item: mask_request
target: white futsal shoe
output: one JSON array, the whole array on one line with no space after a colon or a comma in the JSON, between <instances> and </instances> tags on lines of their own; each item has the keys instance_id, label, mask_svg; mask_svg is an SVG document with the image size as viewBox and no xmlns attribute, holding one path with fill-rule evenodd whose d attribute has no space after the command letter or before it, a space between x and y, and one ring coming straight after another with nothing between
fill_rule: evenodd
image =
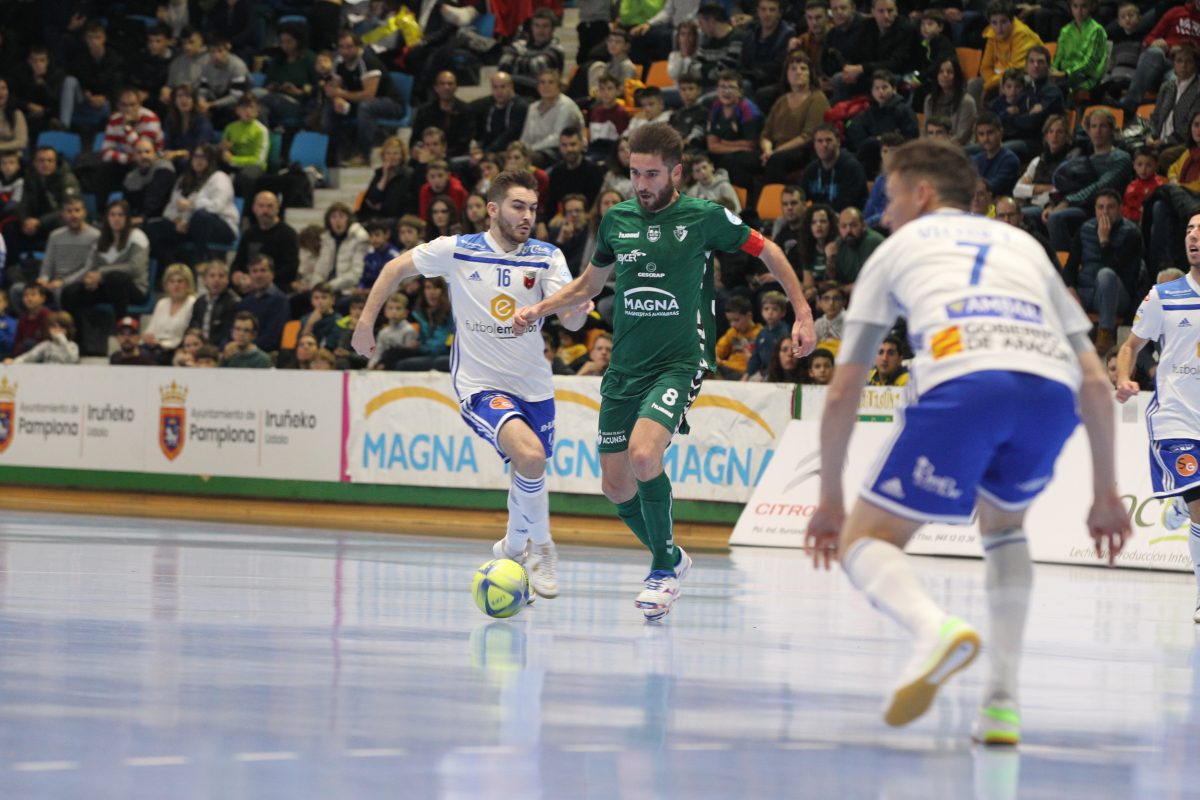
<instances>
[{"instance_id":1,"label":"white futsal shoe","mask_svg":"<svg viewBox=\"0 0 1200 800\"><path fill-rule=\"evenodd\" d=\"M493 545L493 557L496 559L509 559L515 561L523 566L525 566L530 554L531 543L527 540L523 549L515 555L509 552L506 546L507 542L507 538L503 538Z\"/></svg>"},{"instance_id":2,"label":"white futsal shoe","mask_svg":"<svg viewBox=\"0 0 1200 800\"><path fill-rule=\"evenodd\" d=\"M674 602L680 594L680 582L692 569L692 560L682 548L677 546L679 557L674 569L674 576L670 571L654 570L645 579L644 588L635 601L635 606L643 611L646 621L651 622L659 621L669 613Z\"/></svg>"},{"instance_id":3,"label":"white futsal shoe","mask_svg":"<svg viewBox=\"0 0 1200 800\"><path fill-rule=\"evenodd\" d=\"M1200 593L1198 593L1196 604L1196 609L1193 618L1195 623L1200 623Z\"/></svg>"},{"instance_id":4,"label":"white futsal shoe","mask_svg":"<svg viewBox=\"0 0 1200 800\"><path fill-rule=\"evenodd\" d=\"M1020 734L1020 717L1017 705L1006 693L995 693L981 707L972 729L971 737L974 742L989 746L1015 746L1019 744Z\"/></svg>"},{"instance_id":5,"label":"white futsal shoe","mask_svg":"<svg viewBox=\"0 0 1200 800\"><path fill-rule=\"evenodd\" d=\"M539 595L546 598L552 598L557 596L559 591L558 578L558 556L553 541L540 545L530 543L529 548L530 553L527 569L532 589Z\"/></svg>"},{"instance_id":6,"label":"white futsal shoe","mask_svg":"<svg viewBox=\"0 0 1200 800\"><path fill-rule=\"evenodd\" d=\"M954 674L968 666L978 654L981 642L976 631L962 619L949 616L943 623L936 637L917 642L913 656L888 698L884 711L885 722L892 726L905 725L923 715L931 704L940 686Z\"/></svg>"},{"instance_id":7,"label":"white futsal shoe","mask_svg":"<svg viewBox=\"0 0 1200 800\"><path fill-rule=\"evenodd\" d=\"M1177 530L1186 526L1190 525L1190 513L1186 503L1181 496L1174 496L1171 500L1166 509L1164 515L1164 525L1169 530Z\"/></svg>"}]
</instances>

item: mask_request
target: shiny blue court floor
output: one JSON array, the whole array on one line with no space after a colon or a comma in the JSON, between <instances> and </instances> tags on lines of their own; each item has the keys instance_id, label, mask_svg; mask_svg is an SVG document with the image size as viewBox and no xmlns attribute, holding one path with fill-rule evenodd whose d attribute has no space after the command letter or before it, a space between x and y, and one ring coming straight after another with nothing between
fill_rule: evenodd
<instances>
[{"instance_id":1,"label":"shiny blue court floor","mask_svg":"<svg viewBox=\"0 0 1200 800\"><path fill-rule=\"evenodd\" d=\"M907 656L901 633L855 595L840 572L814 574L796 551L741 549L729 556L699 556L676 609L664 625L645 625L632 605L647 560L637 551L562 547L562 596L538 602L511 621L490 621L476 610L467 592L473 569L489 556L486 542L163 521L7 514L0 521L0 796L7 798L520 798L1185 798L1200 792L1200 668L1190 575L1040 566L1023 672L1025 742L1018 753L973 750L966 739L984 676L983 659L950 685L927 716L905 730L886 729L878 713L884 689ZM979 562L920 558L919 570L939 601L987 629Z\"/></svg>"}]
</instances>

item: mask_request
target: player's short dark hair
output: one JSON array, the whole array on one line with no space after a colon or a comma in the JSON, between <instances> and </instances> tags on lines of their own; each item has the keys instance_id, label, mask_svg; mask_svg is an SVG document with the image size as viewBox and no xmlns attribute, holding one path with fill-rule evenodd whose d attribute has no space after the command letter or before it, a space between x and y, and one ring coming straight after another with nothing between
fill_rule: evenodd
<instances>
[{"instance_id":1,"label":"player's short dark hair","mask_svg":"<svg viewBox=\"0 0 1200 800\"><path fill-rule=\"evenodd\" d=\"M666 123L650 123L640 127L629 137L630 154L659 155L669 170L682 161L683 141L679 133Z\"/></svg>"},{"instance_id":2,"label":"player's short dark hair","mask_svg":"<svg viewBox=\"0 0 1200 800\"><path fill-rule=\"evenodd\" d=\"M533 174L526 170L505 170L493 179L487 193L487 202L501 204L512 188L523 188L533 191L536 195L538 186L537 181Z\"/></svg>"},{"instance_id":3,"label":"player's short dark hair","mask_svg":"<svg viewBox=\"0 0 1200 800\"><path fill-rule=\"evenodd\" d=\"M1112 187L1105 187L1098 192L1094 197L1093 202L1097 201L1102 197L1109 197L1115 200L1119 207L1123 201L1122 194Z\"/></svg>"},{"instance_id":4,"label":"player's short dark hair","mask_svg":"<svg viewBox=\"0 0 1200 800\"><path fill-rule=\"evenodd\" d=\"M252 312L245 310L235 313L234 322L243 321L248 321L252 324L254 333L256 334L260 331L259 321L256 315Z\"/></svg>"},{"instance_id":5,"label":"player's short dark hair","mask_svg":"<svg viewBox=\"0 0 1200 800\"><path fill-rule=\"evenodd\" d=\"M894 176L910 182L921 180L928 181L945 205L963 210L970 209L978 174L973 163L958 144L934 138L925 138L908 142L891 152L889 164L889 177Z\"/></svg>"},{"instance_id":6,"label":"player's short dark hair","mask_svg":"<svg viewBox=\"0 0 1200 800\"><path fill-rule=\"evenodd\" d=\"M741 295L733 295L725 302L725 311L728 313L748 314L752 312L752 306L749 300Z\"/></svg>"}]
</instances>

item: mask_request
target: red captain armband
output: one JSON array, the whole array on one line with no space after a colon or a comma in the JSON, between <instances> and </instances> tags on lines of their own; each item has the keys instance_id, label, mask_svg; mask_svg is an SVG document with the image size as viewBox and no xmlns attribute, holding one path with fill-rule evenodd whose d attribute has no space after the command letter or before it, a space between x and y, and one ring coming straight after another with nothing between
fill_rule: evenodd
<instances>
[{"instance_id":1,"label":"red captain armband","mask_svg":"<svg viewBox=\"0 0 1200 800\"><path fill-rule=\"evenodd\" d=\"M759 231L751 229L750 234L746 241L740 248L742 251L756 258L760 256L765 246L765 238Z\"/></svg>"}]
</instances>

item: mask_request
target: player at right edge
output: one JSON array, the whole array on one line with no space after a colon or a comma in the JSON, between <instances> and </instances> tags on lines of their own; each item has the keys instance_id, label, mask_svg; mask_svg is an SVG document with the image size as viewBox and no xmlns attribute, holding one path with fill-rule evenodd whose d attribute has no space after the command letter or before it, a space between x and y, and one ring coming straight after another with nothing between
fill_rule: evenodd
<instances>
[{"instance_id":1,"label":"player at right edge","mask_svg":"<svg viewBox=\"0 0 1200 800\"><path fill-rule=\"evenodd\" d=\"M1116 490L1112 390L1088 333L1091 325L1034 238L1010 225L968 213L977 173L960 148L929 138L901 145L890 157L884 222L894 233L870 256L857 281L821 423L821 490L805 541L815 565L828 567L835 553L851 583L877 608L905 628L914 641L913 655L885 702L884 719L890 726L907 724L928 710L940 685L977 657L981 638L966 621L947 614L925 591L902 548L924 522L968 523L977 512L984 558L990 634L988 677L972 737L983 744L1016 745L1020 736L1017 675L1033 573L1025 529L1025 511L1050 480L1058 453L1082 417L1092 452L1093 502L1086 521L1099 556L1106 549L1111 564L1130 531L1129 515ZM902 409L895 436L866 479L860 497L846 516L841 475L861 392L878 347L899 315L905 316L916 355L911 366L910 403Z\"/></svg>"},{"instance_id":2,"label":"player at right edge","mask_svg":"<svg viewBox=\"0 0 1200 800\"><path fill-rule=\"evenodd\" d=\"M1195 573L1200 585L1200 377L1196 374L1200 357L1200 215L1193 215L1186 226L1185 247L1189 270L1185 276L1151 288L1136 312L1130 335L1118 352L1116 398L1122 403L1138 395L1139 387L1132 377L1136 356L1149 340L1156 341L1160 349L1154 396L1146 409L1151 475L1154 496L1170 500L1168 515L1180 521L1167 524L1174 529L1190 519L1188 542ZM1193 620L1200 624L1200 592L1199 588ZM1194 324L1188 317L1198 317Z\"/></svg>"}]
</instances>

